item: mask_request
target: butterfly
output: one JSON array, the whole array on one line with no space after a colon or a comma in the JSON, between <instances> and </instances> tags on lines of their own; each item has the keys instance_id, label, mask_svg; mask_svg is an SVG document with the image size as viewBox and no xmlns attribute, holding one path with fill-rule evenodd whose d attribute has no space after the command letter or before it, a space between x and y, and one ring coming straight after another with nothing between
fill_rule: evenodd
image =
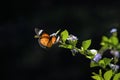
<instances>
[{"instance_id":1,"label":"butterfly","mask_svg":"<svg viewBox=\"0 0 120 80\"><path fill-rule=\"evenodd\" d=\"M43 31L45 30L41 29L35 28L35 34L36 32L35 38L38 38L38 43L39 43L41 47L46 48L50 48L51 47L59 41L60 37L56 35L61 31L59 29L57 32L50 35L47 33Z\"/></svg>"}]
</instances>

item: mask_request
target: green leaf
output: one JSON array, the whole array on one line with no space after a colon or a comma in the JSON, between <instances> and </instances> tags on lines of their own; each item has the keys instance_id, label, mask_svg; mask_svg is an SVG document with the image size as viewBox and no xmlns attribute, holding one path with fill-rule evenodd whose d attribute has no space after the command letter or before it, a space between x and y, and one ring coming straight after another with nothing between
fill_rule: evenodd
<instances>
[{"instance_id":1,"label":"green leaf","mask_svg":"<svg viewBox=\"0 0 120 80\"><path fill-rule=\"evenodd\" d=\"M66 48L71 49L72 49L72 45L66 45Z\"/></svg>"},{"instance_id":2,"label":"green leaf","mask_svg":"<svg viewBox=\"0 0 120 80\"><path fill-rule=\"evenodd\" d=\"M84 50L87 50L91 44L91 40L87 40L82 42L82 46Z\"/></svg>"},{"instance_id":3,"label":"green leaf","mask_svg":"<svg viewBox=\"0 0 120 80\"><path fill-rule=\"evenodd\" d=\"M99 66L98 63L97 63L93 61L91 61L90 66L90 67L94 67Z\"/></svg>"},{"instance_id":4,"label":"green leaf","mask_svg":"<svg viewBox=\"0 0 120 80\"><path fill-rule=\"evenodd\" d=\"M108 58L103 58L103 59L99 61L99 66L103 67L101 68L106 68L106 66L113 60Z\"/></svg>"},{"instance_id":5,"label":"green leaf","mask_svg":"<svg viewBox=\"0 0 120 80\"><path fill-rule=\"evenodd\" d=\"M73 45L76 45L77 44L77 40L75 40L74 42L73 40Z\"/></svg>"},{"instance_id":6,"label":"green leaf","mask_svg":"<svg viewBox=\"0 0 120 80\"><path fill-rule=\"evenodd\" d=\"M76 46L77 42L77 40L72 40L74 41L69 41L69 45L70 44L74 46Z\"/></svg>"},{"instance_id":7,"label":"green leaf","mask_svg":"<svg viewBox=\"0 0 120 80\"><path fill-rule=\"evenodd\" d=\"M97 80L101 80L101 77L99 76L90 76L94 79Z\"/></svg>"},{"instance_id":8,"label":"green leaf","mask_svg":"<svg viewBox=\"0 0 120 80\"><path fill-rule=\"evenodd\" d=\"M120 50L120 43L117 45L117 49Z\"/></svg>"},{"instance_id":9,"label":"green leaf","mask_svg":"<svg viewBox=\"0 0 120 80\"><path fill-rule=\"evenodd\" d=\"M101 66L103 68L107 67L106 66L104 60L103 59L99 61L99 66Z\"/></svg>"},{"instance_id":10,"label":"green leaf","mask_svg":"<svg viewBox=\"0 0 120 80\"><path fill-rule=\"evenodd\" d=\"M102 76L102 70L100 68L99 73L99 75Z\"/></svg>"},{"instance_id":11,"label":"green leaf","mask_svg":"<svg viewBox=\"0 0 120 80\"><path fill-rule=\"evenodd\" d=\"M94 72L92 72L93 75L97 76L100 75Z\"/></svg>"},{"instance_id":12,"label":"green leaf","mask_svg":"<svg viewBox=\"0 0 120 80\"><path fill-rule=\"evenodd\" d=\"M117 45L119 42L118 38L115 36L111 36L113 37L110 37L111 42L113 45Z\"/></svg>"},{"instance_id":13,"label":"green leaf","mask_svg":"<svg viewBox=\"0 0 120 80\"><path fill-rule=\"evenodd\" d=\"M119 73L115 74L115 76L113 78L113 80L120 80L120 73Z\"/></svg>"},{"instance_id":14,"label":"green leaf","mask_svg":"<svg viewBox=\"0 0 120 80\"><path fill-rule=\"evenodd\" d=\"M104 36L102 37L102 41L107 42L109 41L108 37Z\"/></svg>"},{"instance_id":15,"label":"green leaf","mask_svg":"<svg viewBox=\"0 0 120 80\"><path fill-rule=\"evenodd\" d=\"M109 58L103 58L104 62L106 66L113 60Z\"/></svg>"},{"instance_id":16,"label":"green leaf","mask_svg":"<svg viewBox=\"0 0 120 80\"><path fill-rule=\"evenodd\" d=\"M106 71L104 74L104 79L106 80L110 80L113 74L112 70L108 70L110 71Z\"/></svg>"},{"instance_id":17,"label":"green leaf","mask_svg":"<svg viewBox=\"0 0 120 80\"><path fill-rule=\"evenodd\" d=\"M86 56L86 58L91 59L94 57L92 56Z\"/></svg>"},{"instance_id":18,"label":"green leaf","mask_svg":"<svg viewBox=\"0 0 120 80\"><path fill-rule=\"evenodd\" d=\"M97 74L94 72L91 73L95 76L91 76L93 79L98 80L104 80L102 76L102 73L100 68L99 73L100 74Z\"/></svg>"},{"instance_id":19,"label":"green leaf","mask_svg":"<svg viewBox=\"0 0 120 80\"><path fill-rule=\"evenodd\" d=\"M63 45L59 45L59 47L70 49L72 49L72 45L69 45L65 44Z\"/></svg>"},{"instance_id":20,"label":"green leaf","mask_svg":"<svg viewBox=\"0 0 120 80\"><path fill-rule=\"evenodd\" d=\"M60 36L61 36L62 41L65 42L68 37L69 34L67 30L63 30L65 31L61 32Z\"/></svg>"},{"instance_id":21,"label":"green leaf","mask_svg":"<svg viewBox=\"0 0 120 80\"><path fill-rule=\"evenodd\" d=\"M111 41L108 37L104 36L103 35L101 43L99 44L102 45L102 48L107 49L111 42Z\"/></svg>"}]
</instances>

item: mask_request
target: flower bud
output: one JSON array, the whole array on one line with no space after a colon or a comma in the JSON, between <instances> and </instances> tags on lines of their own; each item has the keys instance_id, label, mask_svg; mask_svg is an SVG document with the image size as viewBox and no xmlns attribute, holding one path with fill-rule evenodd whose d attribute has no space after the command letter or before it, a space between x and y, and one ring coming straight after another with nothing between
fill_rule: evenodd
<instances>
[{"instance_id":1,"label":"flower bud","mask_svg":"<svg viewBox=\"0 0 120 80\"><path fill-rule=\"evenodd\" d=\"M112 29L111 29L110 33L113 33L118 31L116 30L118 29L114 28Z\"/></svg>"},{"instance_id":2,"label":"flower bud","mask_svg":"<svg viewBox=\"0 0 120 80\"><path fill-rule=\"evenodd\" d=\"M98 55L97 53L93 59L96 63L97 62L102 58L101 54L98 53Z\"/></svg>"},{"instance_id":3,"label":"flower bud","mask_svg":"<svg viewBox=\"0 0 120 80\"><path fill-rule=\"evenodd\" d=\"M79 51L75 49L71 49L72 54L74 55Z\"/></svg>"},{"instance_id":4,"label":"flower bud","mask_svg":"<svg viewBox=\"0 0 120 80\"><path fill-rule=\"evenodd\" d=\"M115 51L111 50L110 53L117 58L119 58L120 57L120 53L117 51Z\"/></svg>"},{"instance_id":5,"label":"flower bud","mask_svg":"<svg viewBox=\"0 0 120 80\"><path fill-rule=\"evenodd\" d=\"M70 34L67 39L68 40L75 41L73 40L77 40L79 39L75 36L71 34Z\"/></svg>"},{"instance_id":6,"label":"flower bud","mask_svg":"<svg viewBox=\"0 0 120 80\"><path fill-rule=\"evenodd\" d=\"M119 66L118 65L110 64L109 63L110 68L116 72L119 68Z\"/></svg>"}]
</instances>

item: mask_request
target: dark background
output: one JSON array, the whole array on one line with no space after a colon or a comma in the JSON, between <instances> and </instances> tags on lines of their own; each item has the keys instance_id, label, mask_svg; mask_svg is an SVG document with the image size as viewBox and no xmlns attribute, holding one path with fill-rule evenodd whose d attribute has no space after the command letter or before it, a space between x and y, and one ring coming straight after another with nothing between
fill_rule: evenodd
<instances>
[{"instance_id":1,"label":"dark background","mask_svg":"<svg viewBox=\"0 0 120 80\"><path fill-rule=\"evenodd\" d=\"M51 33L55 32L59 29L63 29L62 30L66 29L72 34L76 35L79 39L79 47L80 45L82 40L92 39L93 44L92 42L91 48L99 49L100 47L99 42L100 44L101 36L105 34L105 35L109 34L110 29L116 26L119 30L120 24L119 26L120 20L120 14L119 1L113 1L115 2L109 1L110 2L98 1L74 1L76 0L68 1L54 1L44 0L36 1L38 0L30 1L18 0L14 0L12 1L2 1L0 4L1 4L0 15L0 33L1 37L0 42L1 53L3 64L3 80L82 80L87 80L87 79L91 80L90 76L92 71L89 67L89 63L90 61L83 56L79 54L78 55L73 57L70 51L69 50L60 48L56 45L54 45L51 49L47 50L41 48L38 43L36 38L35 40L34 37L35 33L33 28L38 27L42 29L43 29L49 33Z\"/></svg>"}]
</instances>

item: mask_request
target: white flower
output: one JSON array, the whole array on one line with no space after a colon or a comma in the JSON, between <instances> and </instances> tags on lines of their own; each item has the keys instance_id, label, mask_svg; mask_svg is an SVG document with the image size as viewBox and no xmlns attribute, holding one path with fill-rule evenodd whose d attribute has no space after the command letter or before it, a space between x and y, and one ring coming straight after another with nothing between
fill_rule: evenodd
<instances>
[{"instance_id":1,"label":"white flower","mask_svg":"<svg viewBox=\"0 0 120 80\"><path fill-rule=\"evenodd\" d=\"M93 49L91 49L90 52L94 55L98 54L97 53L97 50Z\"/></svg>"},{"instance_id":2,"label":"white flower","mask_svg":"<svg viewBox=\"0 0 120 80\"><path fill-rule=\"evenodd\" d=\"M118 31L116 30L118 29L114 28L112 29L111 29L110 33L113 33Z\"/></svg>"},{"instance_id":3,"label":"white flower","mask_svg":"<svg viewBox=\"0 0 120 80\"><path fill-rule=\"evenodd\" d=\"M70 34L67 39L68 40L75 41L73 40L77 40L79 39L75 36L71 34Z\"/></svg>"}]
</instances>

